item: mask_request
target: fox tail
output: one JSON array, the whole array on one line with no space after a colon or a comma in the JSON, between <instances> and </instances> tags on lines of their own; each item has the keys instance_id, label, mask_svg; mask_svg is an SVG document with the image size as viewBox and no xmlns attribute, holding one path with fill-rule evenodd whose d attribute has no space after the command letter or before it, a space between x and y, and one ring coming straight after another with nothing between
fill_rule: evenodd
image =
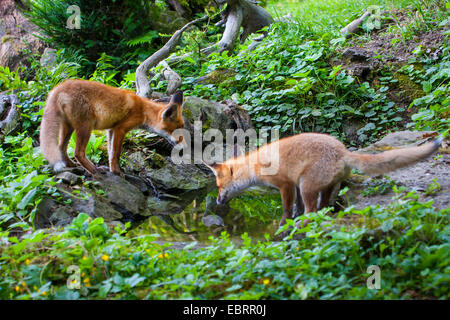
<instances>
[{"instance_id":1,"label":"fox tail","mask_svg":"<svg viewBox=\"0 0 450 320\"><path fill-rule=\"evenodd\" d=\"M53 98L50 97L46 106L47 110L45 110L42 121L41 125L40 134L40 147L43 154L45 158L50 164L55 172L59 172L67 166L64 160L61 152L58 146L58 140L61 122L60 116L57 111L54 111L51 104Z\"/></svg>"},{"instance_id":2,"label":"fox tail","mask_svg":"<svg viewBox=\"0 0 450 320\"><path fill-rule=\"evenodd\" d=\"M372 155L355 153L349 151L344 157L344 161L349 167L358 169L367 174L381 174L396 170L397 169L408 166L428 157L438 150L443 140L441 137L434 140L421 146L386 151L381 153Z\"/></svg>"}]
</instances>

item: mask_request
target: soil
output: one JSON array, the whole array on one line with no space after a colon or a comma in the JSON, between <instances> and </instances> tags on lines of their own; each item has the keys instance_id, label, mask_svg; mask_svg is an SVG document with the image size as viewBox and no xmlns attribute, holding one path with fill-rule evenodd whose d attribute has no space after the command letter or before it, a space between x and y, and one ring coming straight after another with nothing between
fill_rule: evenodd
<instances>
[{"instance_id":1,"label":"soil","mask_svg":"<svg viewBox=\"0 0 450 320\"><path fill-rule=\"evenodd\" d=\"M398 22L393 19L384 22L381 29L370 33L370 40L362 42L360 37L356 37L350 44L350 48L361 48L361 47L388 62L407 62L410 58L414 57L412 51L420 45L424 47L427 53L440 54L439 48L444 42L445 36L442 34L443 28L419 33L415 35L410 39L404 38L398 33L393 33L389 32L389 28L396 25L403 27L412 23L412 19L405 10L394 10L388 14L392 17L397 16Z\"/></svg>"}]
</instances>

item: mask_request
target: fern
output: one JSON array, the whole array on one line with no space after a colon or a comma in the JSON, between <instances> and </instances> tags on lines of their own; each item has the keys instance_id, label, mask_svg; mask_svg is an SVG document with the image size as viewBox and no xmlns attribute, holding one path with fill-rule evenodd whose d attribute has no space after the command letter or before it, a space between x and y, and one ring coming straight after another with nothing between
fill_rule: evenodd
<instances>
[{"instance_id":1,"label":"fern","mask_svg":"<svg viewBox=\"0 0 450 320\"><path fill-rule=\"evenodd\" d=\"M154 30L150 30L150 31L140 36L130 40L126 42L127 45L131 47L134 46L139 46L145 44L151 44L157 37L158 39L158 32Z\"/></svg>"}]
</instances>

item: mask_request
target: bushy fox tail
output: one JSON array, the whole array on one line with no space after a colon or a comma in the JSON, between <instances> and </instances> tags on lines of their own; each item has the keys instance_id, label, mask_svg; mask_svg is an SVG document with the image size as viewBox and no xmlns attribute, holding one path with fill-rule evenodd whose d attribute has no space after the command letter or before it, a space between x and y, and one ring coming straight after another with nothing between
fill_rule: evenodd
<instances>
[{"instance_id":1,"label":"bushy fox tail","mask_svg":"<svg viewBox=\"0 0 450 320\"><path fill-rule=\"evenodd\" d=\"M436 151L438 150L443 140L442 138L438 138L421 146L405 148L401 149L386 151L375 155L361 154L349 152L344 156L345 163L350 167L358 169L368 174L383 174L415 163L428 157Z\"/></svg>"},{"instance_id":2,"label":"bushy fox tail","mask_svg":"<svg viewBox=\"0 0 450 320\"><path fill-rule=\"evenodd\" d=\"M50 110L45 110L41 124L40 133L40 147L43 154L45 158L50 164L55 172L61 171L66 165L63 158L61 151L59 150L58 143L59 132L60 132L61 119L57 111L54 111L54 107L50 104L52 101L50 97L46 107Z\"/></svg>"}]
</instances>

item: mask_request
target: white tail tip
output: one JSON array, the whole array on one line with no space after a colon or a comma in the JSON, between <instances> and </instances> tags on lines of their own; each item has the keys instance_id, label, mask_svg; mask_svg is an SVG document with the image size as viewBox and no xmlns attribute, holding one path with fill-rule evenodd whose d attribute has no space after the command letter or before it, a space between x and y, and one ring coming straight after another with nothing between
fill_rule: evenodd
<instances>
[{"instance_id":1,"label":"white tail tip","mask_svg":"<svg viewBox=\"0 0 450 320\"><path fill-rule=\"evenodd\" d=\"M62 171L66 166L67 165L63 162L65 161L60 161L56 162L53 166L53 170L57 173Z\"/></svg>"}]
</instances>

